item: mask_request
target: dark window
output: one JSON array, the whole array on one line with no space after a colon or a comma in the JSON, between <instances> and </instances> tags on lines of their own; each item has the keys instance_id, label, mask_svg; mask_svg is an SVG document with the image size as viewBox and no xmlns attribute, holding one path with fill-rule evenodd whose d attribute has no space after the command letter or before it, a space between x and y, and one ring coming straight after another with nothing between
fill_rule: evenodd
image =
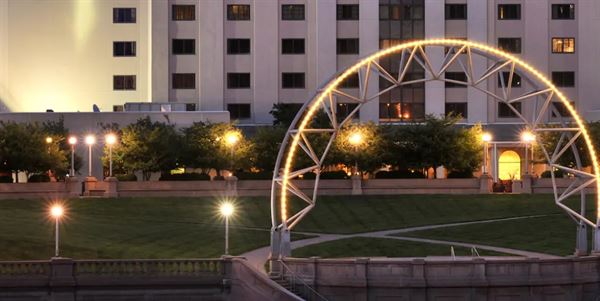
<instances>
[{"instance_id":1,"label":"dark window","mask_svg":"<svg viewBox=\"0 0 600 301\"><path fill-rule=\"evenodd\" d=\"M498 7L498 20L517 20L521 19L521 5L519 4L499 4Z\"/></svg>"},{"instance_id":2,"label":"dark window","mask_svg":"<svg viewBox=\"0 0 600 301\"><path fill-rule=\"evenodd\" d=\"M227 5L227 20L250 20L250 5Z\"/></svg>"},{"instance_id":3,"label":"dark window","mask_svg":"<svg viewBox=\"0 0 600 301\"><path fill-rule=\"evenodd\" d=\"M188 111L196 111L196 104L194 103L188 103L186 104L185 105L185 110Z\"/></svg>"},{"instance_id":4,"label":"dark window","mask_svg":"<svg viewBox=\"0 0 600 301\"><path fill-rule=\"evenodd\" d=\"M560 102L552 102L554 109L551 108L551 116L555 118L558 117L572 117L572 115L564 103ZM570 104L573 108L575 106L574 102L570 102Z\"/></svg>"},{"instance_id":5,"label":"dark window","mask_svg":"<svg viewBox=\"0 0 600 301\"><path fill-rule=\"evenodd\" d=\"M552 7L552 19L575 19L575 5L573 4L553 4Z\"/></svg>"},{"instance_id":6,"label":"dark window","mask_svg":"<svg viewBox=\"0 0 600 301\"><path fill-rule=\"evenodd\" d=\"M445 72L445 79L446 79L463 82L467 83L467 77L465 73L463 72ZM445 83L445 87L447 88L462 87L466 87L466 84L461 84L453 82L450 82L446 81Z\"/></svg>"},{"instance_id":7,"label":"dark window","mask_svg":"<svg viewBox=\"0 0 600 301\"><path fill-rule=\"evenodd\" d=\"M336 114L338 122L339 122L343 121L346 117L350 115L351 112L359 105L356 103L338 103L337 106L336 110ZM355 119L360 118L360 110L353 115L354 120Z\"/></svg>"},{"instance_id":8,"label":"dark window","mask_svg":"<svg viewBox=\"0 0 600 301\"><path fill-rule=\"evenodd\" d=\"M338 4L337 7L337 20L358 20L359 18L359 5L357 4Z\"/></svg>"},{"instance_id":9,"label":"dark window","mask_svg":"<svg viewBox=\"0 0 600 301\"><path fill-rule=\"evenodd\" d=\"M510 72L502 72L501 74L503 75L499 76L498 77L498 87L503 87L502 82L503 80L504 86L508 86L509 76L510 76ZM521 87L521 77L518 73L513 73L512 83L511 87Z\"/></svg>"},{"instance_id":10,"label":"dark window","mask_svg":"<svg viewBox=\"0 0 600 301\"><path fill-rule=\"evenodd\" d=\"M573 72L552 72L552 81L556 87L574 87L575 85L575 73Z\"/></svg>"},{"instance_id":11,"label":"dark window","mask_svg":"<svg viewBox=\"0 0 600 301\"><path fill-rule=\"evenodd\" d=\"M498 41L498 47L501 49L511 53L521 53L521 38L499 38Z\"/></svg>"},{"instance_id":12,"label":"dark window","mask_svg":"<svg viewBox=\"0 0 600 301\"><path fill-rule=\"evenodd\" d=\"M359 39L337 39L337 54L358 54L359 52Z\"/></svg>"},{"instance_id":13,"label":"dark window","mask_svg":"<svg viewBox=\"0 0 600 301\"><path fill-rule=\"evenodd\" d=\"M172 5L172 20L177 21L191 21L195 20L195 6L193 5Z\"/></svg>"},{"instance_id":14,"label":"dark window","mask_svg":"<svg viewBox=\"0 0 600 301\"><path fill-rule=\"evenodd\" d=\"M172 42L172 54L179 55L184 55L195 54L195 39L173 39Z\"/></svg>"},{"instance_id":15,"label":"dark window","mask_svg":"<svg viewBox=\"0 0 600 301\"><path fill-rule=\"evenodd\" d=\"M343 88L359 88L359 78L358 73L353 73L353 74L347 77L341 82L340 87Z\"/></svg>"},{"instance_id":16,"label":"dark window","mask_svg":"<svg viewBox=\"0 0 600 301\"><path fill-rule=\"evenodd\" d=\"M134 75L116 75L114 76L113 77L113 89L116 90L136 90L136 76Z\"/></svg>"},{"instance_id":17,"label":"dark window","mask_svg":"<svg viewBox=\"0 0 600 301\"><path fill-rule=\"evenodd\" d=\"M136 23L136 8L113 8L113 23Z\"/></svg>"},{"instance_id":18,"label":"dark window","mask_svg":"<svg viewBox=\"0 0 600 301\"><path fill-rule=\"evenodd\" d=\"M446 4L445 7L445 19L448 20L462 20L467 19L467 4Z\"/></svg>"},{"instance_id":19,"label":"dark window","mask_svg":"<svg viewBox=\"0 0 600 301\"><path fill-rule=\"evenodd\" d=\"M227 53L230 54L249 54L250 52L250 39L227 39Z\"/></svg>"},{"instance_id":20,"label":"dark window","mask_svg":"<svg viewBox=\"0 0 600 301\"><path fill-rule=\"evenodd\" d=\"M305 52L305 40L303 39L282 39L282 54L304 54Z\"/></svg>"},{"instance_id":21,"label":"dark window","mask_svg":"<svg viewBox=\"0 0 600 301\"><path fill-rule=\"evenodd\" d=\"M281 6L282 12L282 20L304 20L305 18L305 6L303 5L283 5Z\"/></svg>"},{"instance_id":22,"label":"dark window","mask_svg":"<svg viewBox=\"0 0 600 301\"><path fill-rule=\"evenodd\" d=\"M123 112L124 110L124 106L122 105L113 105L113 112Z\"/></svg>"},{"instance_id":23,"label":"dark window","mask_svg":"<svg viewBox=\"0 0 600 301\"><path fill-rule=\"evenodd\" d=\"M503 118L514 118L519 116L505 103L499 102L498 105L498 117ZM520 114L521 112L521 104L520 102L516 102L511 104Z\"/></svg>"},{"instance_id":24,"label":"dark window","mask_svg":"<svg viewBox=\"0 0 600 301\"><path fill-rule=\"evenodd\" d=\"M461 102L463 103L446 103L445 106L445 115L463 116L461 117L463 118L468 118L467 111L468 106L466 102Z\"/></svg>"},{"instance_id":25,"label":"dark window","mask_svg":"<svg viewBox=\"0 0 600 301\"><path fill-rule=\"evenodd\" d=\"M291 89L304 88L305 86L305 74L303 73L282 73L282 88L287 89Z\"/></svg>"},{"instance_id":26,"label":"dark window","mask_svg":"<svg viewBox=\"0 0 600 301\"><path fill-rule=\"evenodd\" d=\"M576 39L568 37L570 38L552 38L552 53L574 53L575 51L575 40Z\"/></svg>"},{"instance_id":27,"label":"dark window","mask_svg":"<svg viewBox=\"0 0 600 301\"><path fill-rule=\"evenodd\" d=\"M132 41L129 41L125 42L113 42L113 56L118 57L129 57L136 56L136 42Z\"/></svg>"},{"instance_id":28,"label":"dark window","mask_svg":"<svg viewBox=\"0 0 600 301\"><path fill-rule=\"evenodd\" d=\"M173 73L172 78L172 88L175 89L195 89L196 83L195 78L195 74L193 73Z\"/></svg>"},{"instance_id":29,"label":"dark window","mask_svg":"<svg viewBox=\"0 0 600 301\"><path fill-rule=\"evenodd\" d=\"M250 73L227 73L227 86L229 89L250 88Z\"/></svg>"},{"instance_id":30,"label":"dark window","mask_svg":"<svg viewBox=\"0 0 600 301\"><path fill-rule=\"evenodd\" d=\"M249 119L251 116L251 109L250 104L227 104L227 109L230 113L230 119Z\"/></svg>"}]
</instances>

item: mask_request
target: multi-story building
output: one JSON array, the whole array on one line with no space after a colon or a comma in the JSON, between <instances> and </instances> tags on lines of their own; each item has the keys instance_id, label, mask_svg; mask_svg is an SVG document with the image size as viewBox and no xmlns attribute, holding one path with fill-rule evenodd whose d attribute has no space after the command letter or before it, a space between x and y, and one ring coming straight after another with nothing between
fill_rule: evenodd
<instances>
[{"instance_id":1,"label":"multi-story building","mask_svg":"<svg viewBox=\"0 0 600 301\"><path fill-rule=\"evenodd\" d=\"M304 103L332 75L356 62L358 58L406 40L445 37L473 40L498 46L523 58L547 75L574 101L577 108L587 119L600 120L600 82L598 78L600 47L600 2L592 0L281 0L164 0L56 1L0 0L0 101L12 111L76 110L89 111L94 103L104 110L120 110L125 102L148 102L180 104L182 110L229 111L231 118L242 124L270 124L272 119L269 113L275 103ZM480 101L487 96L475 89L441 82L429 82L380 95L378 102L371 102L361 108L360 119L384 122L415 121L427 114L461 113L469 124L480 121L487 123L516 121L511 111L492 101ZM459 79L465 75L448 69L446 77ZM486 69L488 61L474 61L475 68ZM393 57L379 62L384 66L396 63ZM517 79L513 89L524 91ZM350 81L346 89L355 89L356 84ZM342 104L340 109L348 110L351 105Z\"/></svg>"}]
</instances>

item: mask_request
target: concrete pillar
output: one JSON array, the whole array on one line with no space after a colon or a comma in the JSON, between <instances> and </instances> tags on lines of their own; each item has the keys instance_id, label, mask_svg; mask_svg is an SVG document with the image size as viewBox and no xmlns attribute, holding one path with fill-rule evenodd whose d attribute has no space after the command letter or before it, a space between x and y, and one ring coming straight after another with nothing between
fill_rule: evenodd
<instances>
[{"instance_id":1,"label":"concrete pillar","mask_svg":"<svg viewBox=\"0 0 600 301\"><path fill-rule=\"evenodd\" d=\"M223 274L223 288L225 292L225 293L229 293L231 290L231 286L233 275L233 265L232 261L233 257L228 255L224 255L221 257L223 266L222 272Z\"/></svg>"},{"instance_id":2,"label":"concrete pillar","mask_svg":"<svg viewBox=\"0 0 600 301\"><path fill-rule=\"evenodd\" d=\"M227 176L229 177L225 177L226 190L225 194L229 197L236 197L238 196L237 191L237 184L238 178L234 176Z\"/></svg>"},{"instance_id":3,"label":"concrete pillar","mask_svg":"<svg viewBox=\"0 0 600 301\"><path fill-rule=\"evenodd\" d=\"M106 190L104 194L105 197L118 197L118 179L115 177L107 177L105 180L105 184Z\"/></svg>"},{"instance_id":4,"label":"concrete pillar","mask_svg":"<svg viewBox=\"0 0 600 301\"><path fill-rule=\"evenodd\" d=\"M532 185L533 177L529 174L524 174L521 181L522 183L522 188L521 193L530 194L532 193Z\"/></svg>"},{"instance_id":5,"label":"concrete pillar","mask_svg":"<svg viewBox=\"0 0 600 301\"><path fill-rule=\"evenodd\" d=\"M425 274L425 263L424 259L420 258L416 259L413 259L411 263L412 267L412 278L410 281L410 285L414 287L426 287Z\"/></svg>"},{"instance_id":6,"label":"concrete pillar","mask_svg":"<svg viewBox=\"0 0 600 301\"><path fill-rule=\"evenodd\" d=\"M521 180L513 180L512 183L512 193L522 193L523 191L523 185Z\"/></svg>"},{"instance_id":7,"label":"concrete pillar","mask_svg":"<svg viewBox=\"0 0 600 301\"><path fill-rule=\"evenodd\" d=\"M81 187L81 183L78 177L68 177L66 180L66 190L69 198L75 198L80 196L82 191Z\"/></svg>"},{"instance_id":8,"label":"concrete pillar","mask_svg":"<svg viewBox=\"0 0 600 301\"><path fill-rule=\"evenodd\" d=\"M363 194L362 187L362 179L360 175L353 175L351 176L352 186L352 195L361 195Z\"/></svg>"},{"instance_id":9,"label":"concrete pillar","mask_svg":"<svg viewBox=\"0 0 600 301\"><path fill-rule=\"evenodd\" d=\"M76 282L74 276L74 264L72 259L68 258L59 258L52 258L50 262L51 268L51 275L49 280L50 292L50 298L47 300L64 301L75 301L75 290Z\"/></svg>"},{"instance_id":10,"label":"concrete pillar","mask_svg":"<svg viewBox=\"0 0 600 301\"><path fill-rule=\"evenodd\" d=\"M491 191L492 193L492 186L493 180L490 176L489 174L482 174L480 178L480 193L483 194L489 194Z\"/></svg>"},{"instance_id":11,"label":"concrete pillar","mask_svg":"<svg viewBox=\"0 0 600 301\"><path fill-rule=\"evenodd\" d=\"M97 183L98 182L96 178L94 177L87 177L85 178L84 187L84 195L87 196L91 196L91 192L96 189Z\"/></svg>"},{"instance_id":12,"label":"concrete pillar","mask_svg":"<svg viewBox=\"0 0 600 301\"><path fill-rule=\"evenodd\" d=\"M574 254L576 256L586 256L588 253L587 229L587 227L585 223L581 223L577 226L576 247Z\"/></svg>"}]
</instances>

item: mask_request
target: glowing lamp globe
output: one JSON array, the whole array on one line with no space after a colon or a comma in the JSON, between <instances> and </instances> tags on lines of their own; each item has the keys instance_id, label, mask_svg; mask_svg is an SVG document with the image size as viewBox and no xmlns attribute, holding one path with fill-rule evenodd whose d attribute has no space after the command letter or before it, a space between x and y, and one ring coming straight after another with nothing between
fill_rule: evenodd
<instances>
[{"instance_id":1,"label":"glowing lamp globe","mask_svg":"<svg viewBox=\"0 0 600 301\"><path fill-rule=\"evenodd\" d=\"M228 132L225 136L225 140L227 145L232 146L236 144L239 140L239 136L238 133L231 131L233 132Z\"/></svg>"},{"instance_id":2,"label":"glowing lamp globe","mask_svg":"<svg viewBox=\"0 0 600 301\"><path fill-rule=\"evenodd\" d=\"M95 144L96 140L95 136L91 135L89 135L85 137L85 142L87 145L91 145Z\"/></svg>"},{"instance_id":3,"label":"glowing lamp globe","mask_svg":"<svg viewBox=\"0 0 600 301\"><path fill-rule=\"evenodd\" d=\"M73 136L72 136L68 138L68 142L70 145L74 145L77 144L77 138Z\"/></svg>"},{"instance_id":4,"label":"glowing lamp globe","mask_svg":"<svg viewBox=\"0 0 600 301\"><path fill-rule=\"evenodd\" d=\"M482 141L487 142L493 141L492 140L492 136L491 134L487 132L482 134Z\"/></svg>"},{"instance_id":5,"label":"glowing lamp globe","mask_svg":"<svg viewBox=\"0 0 600 301\"><path fill-rule=\"evenodd\" d=\"M528 131L527 131L523 133L522 134L521 138L523 142L530 143L534 141L535 141L535 135Z\"/></svg>"},{"instance_id":6,"label":"glowing lamp globe","mask_svg":"<svg viewBox=\"0 0 600 301\"><path fill-rule=\"evenodd\" d=\"M362 143L362 138L363 140L362 134L359 132L355 132L350 135L348 139L349 143L355 146L356 146Z\"/></svg>"},{"instance_id":7,"label":"glowing lamp globe","mask_svg":"<svg viewBox=\"0 0 600 301\"><path fill-rule=\"evenodd\" d=\"M231 216L234 212L234 206L230 203L226 203L228 202L224 203L220 206L220 210L221 214L225 217L227 217Z\"/></svg>"},{"instance_id":8,"label":"glowing lamp globe","mask_svg":"<svg viewBox=\"0 0 600 301\"><path fill-rule=\"evenodd\" d=\"M107 134L105 137L105 141L108 145L112 145L116 143L117 139L116 135L114 134Z\"/></svg>"},{"instance_id":9,"label":"glowing lamp globe","mask_svg":"<svg viewBox=\"0 0 600 301\"><path fill-rule=\"evenodd\" d=\"M51 216L55 218L60 218L64 214L64 210L62 206L58 205L56 205L52 207L50 211Z\"/></svg>"}]
</instances>

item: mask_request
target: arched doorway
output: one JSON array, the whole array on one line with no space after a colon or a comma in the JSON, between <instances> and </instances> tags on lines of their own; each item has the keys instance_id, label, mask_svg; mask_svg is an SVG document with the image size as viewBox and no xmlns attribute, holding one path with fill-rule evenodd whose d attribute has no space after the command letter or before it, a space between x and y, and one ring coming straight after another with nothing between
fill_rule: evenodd
<instances>
[{"instance_id":1,"label":"arched doorway","mask_svg":"<svg viewBox=\"0 0 600 301\"><path fill-rule=\"evenodd\" d=\"M498 162L498 178L503 181L521 180L521 159L518 153L512 150L508 150L501 153Z\"/></svg>"}]
</instances>

